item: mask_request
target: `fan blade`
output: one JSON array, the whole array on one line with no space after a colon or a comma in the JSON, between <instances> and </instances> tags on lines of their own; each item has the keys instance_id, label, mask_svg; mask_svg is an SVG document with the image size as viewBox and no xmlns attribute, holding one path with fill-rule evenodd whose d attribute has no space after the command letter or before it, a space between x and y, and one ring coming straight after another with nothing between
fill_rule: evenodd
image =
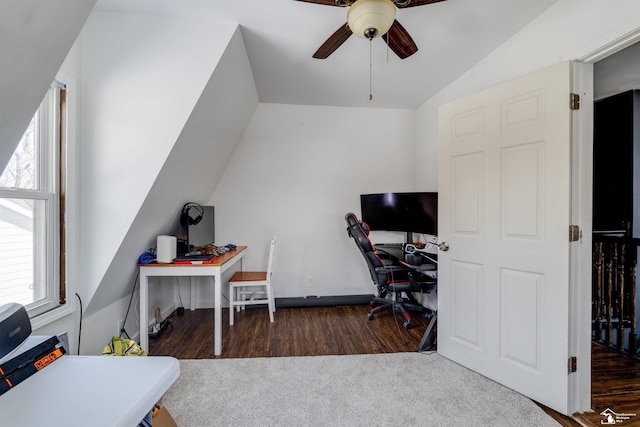
<instances>
[{"instance_id":1,"label":"fan blade","mask_svg":"<svg viewBox=\"0 0 640 427\"><path fill-rule=\"evenodd\" d=\"M296 0L298 1L312 3L324 5L334 6L338 6L335 0ZM443 0L439 0L441 1Z\"/></svg>"},{"instance_id":2,"label":"fan blade","mask_svg":"<svg viewBox=\"0 0 640 427\"><path fill-rule=\"evenodd\" d=\"M407 5L403 6L401 6L397 5L398 8L405 8L419 6L431 4L443 1L446 1L444 0L411 0ZM310 1L308 0L298 0L301 1Z\"/></svg>"},{"instance_id":3,"label":"fan blade","mask_svg":"<svg viewBox=\"0 0 640 427\"><path fill-rule=\"evenodd\" d=\"M385 34L382 37L388 45L390 49L402 59L404 59L412 55L418 51L418 48L414 41L405 28L396 20L395 20L389 31Z\"/></svg>"},{"instance_id":4,"label":"fan blade","mask_svg":"<svg viewBox=\"0 0 640 427\"><path fill-rule=\"evenodd\" d=\"M313 58L320 59L326 59L330 55L346 41L352 34L352 32L346 24L344 24L326 40L314 54L313 53Z\"/></svg>"}]
</instances>

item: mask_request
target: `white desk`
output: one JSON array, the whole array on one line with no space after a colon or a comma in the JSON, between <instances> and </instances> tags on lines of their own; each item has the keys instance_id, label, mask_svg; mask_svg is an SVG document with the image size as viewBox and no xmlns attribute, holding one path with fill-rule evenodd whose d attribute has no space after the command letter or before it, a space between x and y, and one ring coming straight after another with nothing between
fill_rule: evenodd
<instances>
[{"instance_id":1,"label":"white desk","mask_svg":"<svg viewBox=\"0 0 640 427\"><path fill-rule=\"evenodd\" d=\"M223 272L227 270L245 256L247 246L238 246L237 248L215 258L212 264L168 264L156 263L139 265L140 273L140 346L148 353L148 326L146 321L148 314L148 278L158 276L168 277L183 276L212 276L214 283L214 355L221 355L222 332L221 285ZM195 294L193 284L191 290L191 310L195 310Z\"/></svg>"},{"instance_id":2,"label":"white desk","mask_svg":"<svg viewBox=\"0 0 640 427\"><path fill-rule=\"evenodd\" d=\"M79 356L65 355L0 396L0 424L7 427L14 426L23 426L112 427L116 426L129 427L137 426L178 377L180 373L179 361L172 357L135 357Z\"/></svg>"}]
</instances>

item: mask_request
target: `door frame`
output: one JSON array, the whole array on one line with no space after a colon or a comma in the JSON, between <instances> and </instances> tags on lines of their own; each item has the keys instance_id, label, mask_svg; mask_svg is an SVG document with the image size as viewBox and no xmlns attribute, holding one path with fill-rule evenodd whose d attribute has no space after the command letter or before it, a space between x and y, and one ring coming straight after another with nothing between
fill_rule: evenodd
<instances>
[{"instance_id":1,"label":"door frame","mask_svg":"<svg viewBox=\"0 0 640 427\"><path fill-rule=\"evenodd\" d=\"M571 246L570 259L570 270L569 299L570 303L569 354L578 358L577 371L569 375L569 398L568 407L572 413L591 411L591 328L592 224L593 134L593 115L594 93L593 64L627 47L640 41L640 27L636 29L612 41L573 61L572 73L574 92L580 94L580 108L573 117L572 132L572 208L571 224L579 225L582 233L580 240Z\"/></svg>"},{"instance_id":2,"label":"door frame","mask_svg":"<svg viewBox=\"0 0 640 427\"><path fill-rule=\"evenodd\" d=\"M592 201L593 151L593 63L572 62L572 80L573 92L580 94L580 109L574 112L572 123L571 183L571 223L580 227L580 240L570 244L569 289L569 355L575 357L577 361L576 371L568 376L568 405L569 413L591 411L591 328L592 260Z\"/></svg>"}]
</instances>

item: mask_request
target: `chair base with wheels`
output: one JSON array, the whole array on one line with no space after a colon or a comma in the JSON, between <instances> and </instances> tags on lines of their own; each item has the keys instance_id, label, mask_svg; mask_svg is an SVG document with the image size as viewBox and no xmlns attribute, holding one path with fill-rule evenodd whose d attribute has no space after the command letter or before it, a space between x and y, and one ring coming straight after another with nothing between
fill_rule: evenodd
<instances>
[{"instance_id":1,"label":"chair base with wheels","mask_svg":"<svg viewBox=\"0 0 640 427\"><path fill-rule=\"evenodd\" d=\"M368 320L373 320L376 314L389 310L401 313L404 320L403 326L406 330L412 327L412 321L410 312L417 312L425 318L432 316L434 312L418 302L412 292L420 291L426 293L433 292L436 288L436 283L427 281L423 282L416 281L411 277L407 283L399 283L391 282L385 289L381 289L379 295L371 300L370 304L372 308L368 315ZM387 298L388 293L391 293L391 298Z\"/></svg>"},{"instance_id":2,"label":"chair base with wheels","mask_svg":"<svg viewBox=\"0 0 640 427\"><path fill-rule=\"evenodd\" d=\"M229 280L230 297L229 306L229 324L234 325L234 311L243 309L248 305L262 305L266 304L268 309L270 322L274 322L275 303L271 286L271 282L273 259L275 244L275 238L272 238L270 246L267 271L236 271Z\"/></svg>"}]
</instances>

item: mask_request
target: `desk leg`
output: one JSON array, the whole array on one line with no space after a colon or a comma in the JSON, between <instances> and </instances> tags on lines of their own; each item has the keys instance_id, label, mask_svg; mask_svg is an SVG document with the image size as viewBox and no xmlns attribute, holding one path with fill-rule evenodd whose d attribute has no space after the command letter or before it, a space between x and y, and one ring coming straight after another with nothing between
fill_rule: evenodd
<instances>
[{"instance_id":1,"label":"desk leg","mask_svg":"<svg viewBox=\"0 0 640 427\"><path fill-rule=\"evenodd\" d=\"M222 274L218 268L213 278L214 282L214 355L218 357L221 353L222 333L222 321L221 298L221 278Z\"/></svg>"},{"instance_id":2,"label":"desk leg","mask_svg":"<svg viewBox=\"0 0 640 427\"><path fill-rule=\"evenodd\" d=\"M148 314L148 277L144 269L141 269L139 278L140 284L140 330L140 345L143 350L148 353L149 350L148 341L147 314Z\"/></svg>"}]
</instances>

